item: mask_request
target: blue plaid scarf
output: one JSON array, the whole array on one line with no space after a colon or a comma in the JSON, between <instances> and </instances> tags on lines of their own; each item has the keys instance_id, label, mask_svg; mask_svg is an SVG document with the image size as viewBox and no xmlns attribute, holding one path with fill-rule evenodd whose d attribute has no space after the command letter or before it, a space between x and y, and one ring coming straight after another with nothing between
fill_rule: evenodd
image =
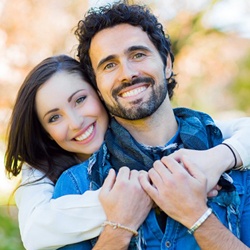
<instances>
[{"instance_id":1,"label":"blue plaid scarf","mask_svg":"<svg viewBox=\"0 0 250 250\"><path fill-rule=\"evenodd\" d=\"M213 121L207 114L183 108L178 108L173 110L178 122L179 128L179 132L174 142L164 147L154 147L144 146L135 141L128 131L118 124L115 119L111 119L110 128L107 132L105 138L106 143L110 156L110 162L112 167L117 170L123 166L127 166L131 169L144 170L149 170L153 165L154 161L170 154L180 148L203 150L216 146L222 142L222 135L219 129L215 126Z\"/></svg>"},{"instance_id":2,"label":"blue plaid scarf","mask_svg":"<svg viewBox=\"0 0 250 250\"><path fill-rule=\"evenodd\" d=\"M176 150L182 148L201 150L205 150L215 146L222 142L222 135L219 129L215 125L211 117L204 113L185 108L177 108L173 110L178 123L179 131L172 142L164 147L152 147L139 144L130 134L127 130L120 125L115 119L111 119L109 128L106 133L105 138L105 142L100 149L91 165L89 178L92 184L92 189L98 189L102 184L107 175L109 168L114 168L117 172L121 166L126 166L131 169L144 170L149 170L153 165L154 161L170 154Z\"/></svg>"}]
</instances>

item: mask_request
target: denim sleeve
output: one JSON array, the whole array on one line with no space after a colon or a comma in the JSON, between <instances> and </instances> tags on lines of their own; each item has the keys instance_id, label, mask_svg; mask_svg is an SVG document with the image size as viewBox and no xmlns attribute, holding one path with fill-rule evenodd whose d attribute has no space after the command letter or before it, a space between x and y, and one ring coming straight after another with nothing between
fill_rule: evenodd
<instances>
[{"instance_id":1,"label":"denim sleeve","mask_svg":"<svg viewBox=\"0 0 250 250\"><path fill-rule=\"evenodd\" d=\"M241 220L241 241L247 245L249 248L250 246L250 226L249 228L250 222L250 175L249 171L248 171L246 183L247 185L245 198L244 207Z\"/></svg>"},{"instance_id":2,"label":"denim sleeve","mask_svg":"<svg viewBox=\"0 0 250 250\"><path fill-rule=\"evenodd\" d=\"M55 199L62 196L72 194L82 194L86 191L89 190L89 183L87 169L87 165L82 163L82 164L73 167L65 171L59 178L55 186L55 188L54 193L52 198Z\"/></svg>"}]
</instances>

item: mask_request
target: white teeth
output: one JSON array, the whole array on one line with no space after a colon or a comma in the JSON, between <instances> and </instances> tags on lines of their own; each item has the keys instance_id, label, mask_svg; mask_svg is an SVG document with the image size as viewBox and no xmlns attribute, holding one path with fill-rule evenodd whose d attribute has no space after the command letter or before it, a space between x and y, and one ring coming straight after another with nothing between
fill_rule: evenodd
<instances>
[{"instance_id":1,"label":"white teeth","mask_svg":"<svg viewBox=\"0 0 250 250\"><path fill-rule=\"evenodd\" d=\"M81 135L75 138L75 140L80 141L84 140L89 137L92 133L94 128L93 124L92 126L91 126L85 131L86 132Z\"/></svg>"},{"instance_id":2,"label":"white teeth","mask_svg":"<svg viewBox=\"0 0 250 250\"><path fill-rule=\"evenodd\" d=\"M146 87L144 86L137 88L130 91L126 92L121 95L123 97L129 97L134 96L146 90Z\"/></svg>"}]
</instances>

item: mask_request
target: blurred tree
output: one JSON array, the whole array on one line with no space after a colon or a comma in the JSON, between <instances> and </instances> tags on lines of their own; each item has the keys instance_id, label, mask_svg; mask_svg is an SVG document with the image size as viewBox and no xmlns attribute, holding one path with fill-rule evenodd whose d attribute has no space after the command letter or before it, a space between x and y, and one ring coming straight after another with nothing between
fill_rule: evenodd
<instances>
[{"instance_id":1,"label":"blurred tree","mask_svg":"<svg viewBox=\"0 0 250 250\"><path fill-rule=\"evenodd\" d=\"M173 51L175 55L174 71L177 75L176 78L179 83L173 102L174 106L186 106L195 109L202 110L218 117L223 113L227 114L231 117L239 113L241 115L250 115L250 104L245 97L249 96L250 86L248 79L250 70L249 63L249 55L250 45L249 40L240 37L234 33L226 33L216 28L206 26L205 21L209 12L217 3L222 1L210 1L208 5L204 8L194 12L184 8L178 11L174 18L166 21L164 26L167 34L171 37ZM238 88L230 92L230 87L233 81L237 81L234 85ZM242 84L237 84L239 80ZM231 112L238 110L241 112Z\"/></svg>"},{"instance_id":2,"label":"blurred tree","mask_svg":"<svg viewBox=\"0 0 250 250\"><path fill-rule=\"evenodd\" d=\"M250 115L250 48L249 50L245 56L238 66L239 69L241 73L236 75L234 79L232 79L231 83L230 90L234 98L236 106L241 110L243 110L248 114Z\"/></svg>"}]
</instances>

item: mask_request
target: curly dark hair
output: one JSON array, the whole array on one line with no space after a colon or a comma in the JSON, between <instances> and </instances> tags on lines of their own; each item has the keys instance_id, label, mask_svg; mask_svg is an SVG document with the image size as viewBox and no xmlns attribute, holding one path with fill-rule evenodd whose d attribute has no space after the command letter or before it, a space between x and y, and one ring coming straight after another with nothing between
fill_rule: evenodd
<instances>
[{"instance_id":1,"label":"curly dark hair","mask_svg":"<svg viewBox=\"0 0 250 250\"><path fill-rule=\"evenodd\" d=\"M75 31L75 34L79 42L77 50L77 54L83 69L87 72L85 72L89 77L92 84L97 90L97 85L89 54L89 50L92 38L101 30L125 23L134 26L140 26L143 31L147 33L149 38L158 50L165 66L167 61L167 56L170 54L171 61L174 62L174 56L171 50L171 44L169 36L165 34L162 24L159 23L157 19L146 6L136 5L129 5L126 0L97 8L91 8L86 14L83 20L79 21ZM171 76L168 80L168 93L170 98L172 98L174 89L177 83L174 77L173 72Z\"/></svg>"}]
</instances>

